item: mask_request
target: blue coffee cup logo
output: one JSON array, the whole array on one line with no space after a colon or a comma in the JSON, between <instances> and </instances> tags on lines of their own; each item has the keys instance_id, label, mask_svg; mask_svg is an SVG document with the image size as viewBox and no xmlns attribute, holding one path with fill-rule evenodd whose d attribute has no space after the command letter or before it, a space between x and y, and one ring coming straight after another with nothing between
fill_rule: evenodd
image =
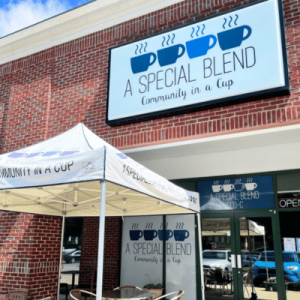
<instances>
[{"instance_id":1,"label":"blue coffee cup logo","mask_svg":"<svg viewBox=\"0 0 300 300\"><path fill-rule=\"evenodd\" d=\"M156 59L156 54L151 52L152 53L147 53L136 57L132 57L131 60L131 67L133 74L137 74L138 73L147 71L149 67L155 63Z\"/></svg>"},{"instance_id":2,"label":"blue coffee cup logo","mask_svg":"<svg viewBox=\"0 0 300 300\"><path fill-rule=\"evenodd\" d=\"M172 236L173 238L173 231L168 229L166 230L165 231L165 240L168 241ZM163 230L158 230L158 237L160 241L163 241Z\"/></svg>"},{"instance_id":3,"label":"blue coffee cup logo","mask_svg":"<svg viewBox=\"0 0 300 300\"><path fill-rule=\"evenodd\" d=\"M213 48L216 45L217 39L214 35L210 35L204 36L205 25L206 24L202 24L202 28L201 33L203 36L199 37L200 26L198 25L194 28L193 26L192 29L191 38L194 38L194 32L197 38L186 42L186 44L187 52L190 59L202 56L207 54L208 50Z\"/></svg>"},{"instance_id":4,"label":"blue coffee cup logo","mask_svg":"<svg viewBox=\"0 0 300 300\"><path fill-rule=\"evenodd\" d=\"M207 54L208 50L213 48L216 45L217 39L214 35L206 35L208 36L201 37L194 40L191 40L187 42L186 43L187 52L190 59L191 59L202 56Z\"/></svg>"},{"instance_id":5,"label":"blue coffee cup logo","mask_svg":"<svg viewBox=\"0 0 300 300\"><path fill-rule=\"evenodd\" d=\"M252 30L250 26L246 25L239 27L222 32L218 33L218 36L219 44L222 50L228 50L237 47L239 47L243 41L249 38L252 32ZM245 36L244 35L244 31L247 30L247 32Z\"/></svg>"},{"instance_id":6,"label":"blue coffee cup logo","mask_svg":"<svg viewBox=\"0 0 300 300\"><path fill-rule=\"evenodd\" d=\"M174 237L176 241L183 241L189 237L189 231L185 230L174 230Z\"/></svg>"},{"instance_id":7,"label":"blue coffee cup logo","mask_svg":"<svg viewBox=\"0 0 300 300\"><path fill-rule=\"evenodd\" d=\"M252 31L251 27L247 25L243 25L238 27L221 32L217 34L218 36L219 43L220 47L223 51L226 50L233 49L231 48L239 47L243 41L249 38L252 32ZM228 28L232 26L233 17L229 16ZM236 14L235 16L234 25L237 26L238 15ZM228 18L224 18L224 21L223 28L226 29L227 19ZM246 35L244 35L244 34L246 30Z\"/></svg>"},{"instance_id":8,"label":"blue coffee cup logo","mask_svg":"<svg viewBox=\"0 0 300 300\"><path fill-rule=\"evenodd\" d=\"M161 49L157 51L159 64L162 67L172 64L176 63L177 59L183 56L185 52L185 48L184 45L180 44L178 44L176 45Z\"/></svg>"},{"instance_id":9,"label":"blue coffee cup logo","mask_svg":"<svg viewBox=\"0 0 300 300\"><path fill-rule=\"evenodd\" d=\"M143 232L140 230L130 230L130 238L132 241L136 241L140 239L143 235Z\"/></svg>"},{"instance_id":10,"label":"blue coffee cup logo","mask_svg":"<svg viewBox=\"0 0 300 300\"><path fill-rule=\"evenodd\" d=\"M156 230L144 230L144 239L147 241L151 241L156 237L157 237L158 234Z\"/></svg>"}]
</instances>

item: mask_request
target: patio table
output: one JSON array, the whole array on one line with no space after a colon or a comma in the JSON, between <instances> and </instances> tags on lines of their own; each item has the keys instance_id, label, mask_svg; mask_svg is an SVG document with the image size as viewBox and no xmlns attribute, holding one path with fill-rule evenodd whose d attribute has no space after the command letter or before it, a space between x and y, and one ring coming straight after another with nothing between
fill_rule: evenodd
<instances>
[{"instance_id":1,"label":"patio table","mask_svg":"<svg viewBox=\"0 0 300 300\"><path fill-rule=\"evenodd\" d=\"M120 290L103 290L102 295L102 300L118 300L137 299L152 299L152 294L149 292L144 290L134 289L122 289Z\"/></svg>"},{"instance_id":2,"label":"patio table","mask_svg":"<svg viewBox=\"0 0 300 300\"><path fill-rule=\"evenodd\" d=\"M67 270L65 271L61 271L61 274L71 274L72 276L72 289L74 289L75 285L75 276L76 274L80 274L80 271L78 270Z\"/></svg>"}]
</instances>

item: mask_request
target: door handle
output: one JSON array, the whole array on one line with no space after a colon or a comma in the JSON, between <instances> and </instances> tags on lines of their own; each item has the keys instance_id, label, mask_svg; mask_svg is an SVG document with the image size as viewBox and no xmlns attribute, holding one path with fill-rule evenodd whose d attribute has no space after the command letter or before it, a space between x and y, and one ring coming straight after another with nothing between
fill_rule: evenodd
<instances>
[{"instance_id":1,"label":"door handle","mask_svg":"<svg viewBox=\"0 0 300 300\"><path fill-rule=\"evenodd\" d=\"M236 268L236 259L235 254L231 254L231 260L232 268Z\"/></svg>"},{"instance_id":2,"label":"door handle","mask_svg":"<svg viewBox=\"0 0 300 300\"><path fill-rule=\"evenodd\" d=\"M238 256L237 254L237 260L238 268L240 268L241 270L242 266L242 261L240 253Z\"/></svg>"}]
</instances>

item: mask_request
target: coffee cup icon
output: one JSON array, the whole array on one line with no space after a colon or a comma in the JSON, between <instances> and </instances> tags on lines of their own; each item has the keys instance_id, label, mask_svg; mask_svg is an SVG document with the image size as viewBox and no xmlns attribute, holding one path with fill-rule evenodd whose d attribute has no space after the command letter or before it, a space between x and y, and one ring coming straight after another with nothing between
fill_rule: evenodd
<instances>
[{"instance_id":1,"label":"coffee cup icon","mask_svg":"<svg viewBox=\"0 0 300 300\"><path fill-rule=\"evenodd\" d=\"M130 238L132 241L136 241L140 239L143 235L143 232L140 230L130 230Z\"/></svg>"},{"instance_id":2,"label":"coffee cup icon","mask_svg":"<svg viewBox=\"0 0 300 300\"><path fill-rule=\"evenodd\" d=\"M224 192L230 192L233 188L234 190L234 185L232 184L224 184L223 187Z\"/></svg>"},{"instance_id":3,"label":"coffee cup icon","mask_svg":"<svg viewBox=\"0 0 300 300\"><path fill-rule=\"evenodd\" d=\"M185 53L185 49L184 45L180 44L179 44L164 48L157 51L158 56L158 60L159 64L161 67L176 63L177 59L181 57Z\"/></svg>"},{"instance_id":4,"label":"coffee cup icon","mask_svg":"<svg viewBox=\"0 0 300 300\"><path fill-rule=\"evenodd\" d=\"M174 237L176 241L183 241L189 237L189 231L185 230L174 230Z\"/></svg>"},{"instance_id":5,"label":"coffee cup icon","mask_svg":"<svg viewBox=\"0 0 300 300\"><path fill-rule=\"evenodd\" d=\"M157 238L157 231L155 230L144 230L144 239L148 241L152 241L156 236Z\"/></svg>"},{"instance_id":6,"label":"coffee cup icon","mask_svg":"<svg viewBox=\"0 0 300 300\"><path fill-rule=\"evenodd\" d=\"M165 231L165 240L168 241L172 236L173 238L173 231L168 229ZM158 230L158 236L159 240L161 240L162 242L163 238L163 230Z\"/></svg>"},{"instance_id":7,"label":"coffee cup icon","mask_svg":"<svg viewBox=\"0 0 300 300\"><path fill-rule=\"evenodd\" d=\"M131 59L131 67L133 74L136 74L142 72L147 71L149 67L150 66L154 64L156 60L156 54L151 52L152 53L147 53L139 56L133 57ZM151 60L152 58L152 62Z\"/></svg>"},{"instance_id":8,"label":"coffee cup icon","mask_svg":"<svg viewBox=\"0 0 300 300\"><path fill-rule=\"evenodd\" d=\"M234 190L237 191L241 191L245 188L245 184L243 183L235 183L234 186Z\"/></svg>"},{"instance_id":9,"label":"coffee cup icon","mask_svg":"<svg viewBox=\"0 0 300 300\"><path fill-rule=\"evenodd\" d=\"M248 191L254 190L257 186L257 183L245 183L245 186Z\"/></svg>"},{"instance_id":10,"label":"coffee cup icon","mask_svg":"<svg viewBox=\"0 0 300 300\"><path fill-rule=\"evenodd\" d=\"M238 27L221 32L217 34L218 36L219 44L221 48L223 51L237 47L239 47L243 41L249 38L252 32L252 30L250 26L246 25ZM247 31L246 35L244 37L245 30Z\"/></svg>"},{"instance_id":11,"label":"coffee cup icon","mask_svg":"<svg viewBox=\"0 0 300 300\"><path fill-rule=\"evenodd\" d=\"M186 42L186 46L188 55L190 59L202 56L207 54L208 50L213 48L216 45L217 39L214 35L208 35L203 37L202 37ZM212 44L211 42L212 40Z\"/></svg>"},{"instance_id":12,"label":"coffee cup icon","mask_svg":"<svg viewBox=\"0 0 300 300\"><path fill-rule=\"evenodd\" d=\"M213 185L212 188L213 192L217 193L221 191L223 188L223 186L221 185Z\"/></svg>"}]
</instances>

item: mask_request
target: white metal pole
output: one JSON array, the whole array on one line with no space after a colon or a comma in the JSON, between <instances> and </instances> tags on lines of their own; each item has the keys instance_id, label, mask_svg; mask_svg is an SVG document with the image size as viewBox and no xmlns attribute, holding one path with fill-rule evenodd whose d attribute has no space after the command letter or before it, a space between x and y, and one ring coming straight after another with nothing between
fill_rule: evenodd
<instances>
[{"instance_id":1,"label":"white metal pole","mask_svg":"<svg viewBox=\"0 0 300 300\"><path fill-rule=\"evenodd\" d=\"M97 283L96 287L97 291L97 295L96 299L100 300L102 297L102 292L103 274L103 270L104 250L104 244L105 224L105 211L106 191L106 182L102 180L101 185L101 197L100 210L99 231L99 235L98 254L97 275Z\"/></svg>"},{"instance_id":2,"label":"white metal pole","mask_svg":"<svg viewBox=\"0 0 300 300\"><path fill-rule=\"evenodd\" d=\"M60 281L62 265L62 258L63 246L64 236L65 222L66 208L66 204L63 204L63 208L62 225L61 238L60 253L59 268L58 281L57 296L57 300L59 300L60 290Z\"/></svg>"},{"instance_id":3,"label":"white metal pole","mask_svg":"<svg viewBox=\"0 0 300 300\"><path fill-rule=\"evenodd\" d=\"M264 243L265 257L266 268L267 282L269 281L269 276L267 263L267 259L266 244L265 237L265 233L264 231L263 239Z\"/></svg>"},{"instance_id":4,"label":"white metal pole","mask_svg":"<svg viewBox=\"0 0 300 300\"><path fill-rule=\"evenodd\" d=\"M203 267L202 254L202 231L201 226L200 213L197 213L198 223L198 231L199 249L199 259L200 265L201 283L201 290L202 298L203 300L205 299L204 290L205 292L204 277Z\"/></svg>"}]
</instances>

